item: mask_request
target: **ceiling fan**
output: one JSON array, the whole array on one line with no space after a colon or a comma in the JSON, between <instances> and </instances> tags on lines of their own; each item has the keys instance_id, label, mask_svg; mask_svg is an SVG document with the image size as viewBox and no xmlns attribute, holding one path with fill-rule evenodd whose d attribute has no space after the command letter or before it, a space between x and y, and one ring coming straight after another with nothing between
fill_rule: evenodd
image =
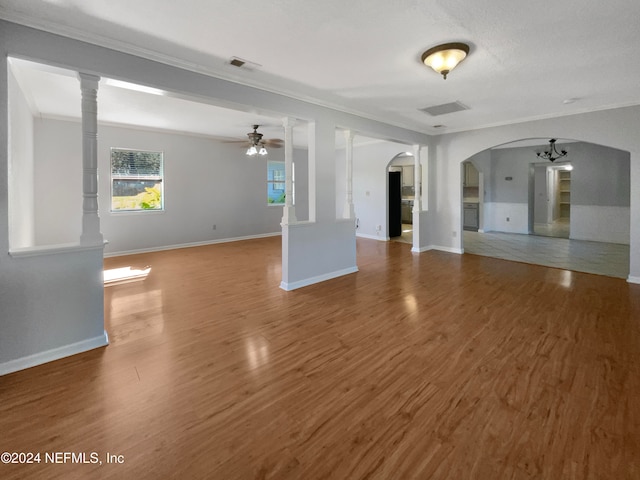
<instances>
[{"instance_id":1,"label":"ceiling fan","mask_svg":"<svg viewBox=\"0 0 640 480\"><path fill-rule=\"evenodd\" d=\"M280 139L268 139L263 140L263 134L256 131L261 125L253 125L253 132L247 133L250 145L246 153L249 156L261 155L263 156L268 154L266 147L273 148L281 148L284 142Z\"/></svg>"}]
</instances>

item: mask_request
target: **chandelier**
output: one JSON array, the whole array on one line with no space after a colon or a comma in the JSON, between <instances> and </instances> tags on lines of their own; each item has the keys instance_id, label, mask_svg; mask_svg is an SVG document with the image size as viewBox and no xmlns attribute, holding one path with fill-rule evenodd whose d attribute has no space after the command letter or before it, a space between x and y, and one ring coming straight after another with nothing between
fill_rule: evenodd
<instances>
[{"instance_id":1,"label":"chandelier","mask_svg":"<svg viewBox=\"0 0 640 480\"><path fill-rule=\"evenodd\" d=\"M556 143L556 139L550 139L549 144L549 149L543 152L537 152L537 156L542 159L547 160L553 162L559 158L565 157L569 153L565 150L557 151L555 143Z\"/></svg>"}]
</instances>

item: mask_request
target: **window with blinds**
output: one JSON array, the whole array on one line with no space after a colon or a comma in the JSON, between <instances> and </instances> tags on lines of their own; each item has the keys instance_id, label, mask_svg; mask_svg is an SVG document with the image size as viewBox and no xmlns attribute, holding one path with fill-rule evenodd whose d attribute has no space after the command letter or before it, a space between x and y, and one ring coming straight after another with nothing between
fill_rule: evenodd
<instances>
[{"instance_id":1,"label":"window with blinds","mask_svg":"<svg viewBox=\"0 0 640 480\"><path fill-rule=\"evenodd\" d=\"M111 148L111 183L112 187L111 198L111 211L138 211L163 210L163 153L127 149Z\"/></svg>"}]
</instances>

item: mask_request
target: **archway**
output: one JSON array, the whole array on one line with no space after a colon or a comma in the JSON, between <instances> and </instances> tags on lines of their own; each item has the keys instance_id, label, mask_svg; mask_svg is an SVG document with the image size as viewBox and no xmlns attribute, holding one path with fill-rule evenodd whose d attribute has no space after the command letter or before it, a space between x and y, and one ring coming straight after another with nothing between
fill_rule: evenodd
<instances>
[{"instance_id":1,"label":"archway","mask_svg":"<svg viewBox=\"0 0 640 480\"><path fill-rule=\"evenodd\" d=\"M387 232L390 240L404 243L413 244L413 211L415 195L415 158L410 152L401 152L393 157L389 162L386 169L387 181Z\"/></svg>"},{"instance_id":2,"label":"archway","mask_svg":"<svg viewBox=\"0 0 640 480\"><path fill-rule=\"evenodd\" d=\"M569 154L561 165L540 160L535 153L543 150L548 139L541 138L514 142L493 147L473 155L463 162L472 162L485 177L479 188L485 195L483 225L479 232L464 231L462 242L465 252L574 270L625 278L629 275L630 214L630 152L586 142L568 140L565 147ZM554 198L544 198L544 224L535 208L542 203L538 197L543 193L536 185L536 169L544 175L549 171L555 175L551 187L558 195ZM570 234L563 238L530 237L539 228L557 226L559 220L565 221ZM571 174L570 182L560 176L564 171ZM461 218L465 216L464 203L461 203Z\"/></svg>"}]
</instances>

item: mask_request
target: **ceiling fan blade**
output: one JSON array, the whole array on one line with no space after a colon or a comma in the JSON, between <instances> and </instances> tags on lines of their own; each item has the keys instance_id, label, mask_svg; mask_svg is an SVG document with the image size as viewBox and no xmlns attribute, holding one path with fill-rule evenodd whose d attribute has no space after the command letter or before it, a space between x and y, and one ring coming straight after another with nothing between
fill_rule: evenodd
<instances>
[{"instance_id":1,"label":"ceiling fan blade","mask_svg":"<svg viewBox=\"0 0 640 480\"><path fill-rule=\"evenodd\" d=\"M266 147L277 148L281 148L284 144L284 140L280 139L268 139L263 141Z\"/></svg>"}]
</instances>

